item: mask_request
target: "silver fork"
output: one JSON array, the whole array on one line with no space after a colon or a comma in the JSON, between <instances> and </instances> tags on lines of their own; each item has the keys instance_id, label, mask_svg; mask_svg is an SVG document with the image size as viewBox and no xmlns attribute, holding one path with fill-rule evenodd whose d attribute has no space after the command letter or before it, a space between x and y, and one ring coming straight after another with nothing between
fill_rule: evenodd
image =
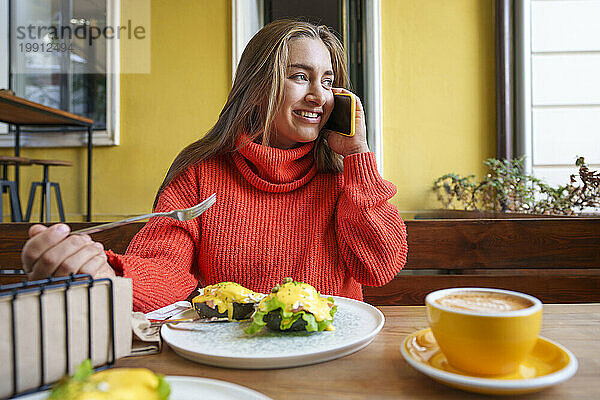
<instances>
[{"instance_id":1,"label":"silver fork","mask_svg":"<svg viewBox=\"0 0 600 400\"><path fill-rule=\"evenodd\" d=\"M222 318L218 317L208 317L202 318L198 316L193 318L171 319L164 320L158 321L151 321L150 327L159 327L166 324L176 324L190 322L210 323L215 322L224 322L230 320L226 317Z\"/></svg>"},{"instance_id":2,"label":"silver fork","mask_svg":"<svg viewBox=\"0 0 600 400\"><path fill-rule=\"evenodd\" d=\"M187 209L175 210L168 212L158 212L137 216L122 220L99 225L74 231L70 234L91 234L95 233L141 220L148 219L152 217L159 216L169 217L181 221L187 221L198 217L214 204L216 200L216 193L213 194L200 203Z\"/></svg>"}]
</instances>

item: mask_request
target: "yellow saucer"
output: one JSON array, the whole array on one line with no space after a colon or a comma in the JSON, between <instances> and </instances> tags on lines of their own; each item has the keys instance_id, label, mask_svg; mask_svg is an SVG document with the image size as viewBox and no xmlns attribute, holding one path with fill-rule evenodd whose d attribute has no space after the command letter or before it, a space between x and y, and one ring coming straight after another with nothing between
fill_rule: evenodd
<instances>
[{"instance_id":1,"label":"yellow saucer","mask_svg":"<svg viewBox=\"0 0 600 400\"><path fill-rule=\"evenodd\" d=\"M405 360L414 368L435 380L453 387L468 391L487 394L500 394L511 395L535 392L557 384L566 380L574 375L578 367L577 359L570 351L561 345L540 336L532 352L520 366L516 372L506 375L492 377L471 375L453 368L448 364L444 355L440 350L430 329L428 328L416 332L408 336L402 343L401 352Z\"/></svg>"}]
</instances>

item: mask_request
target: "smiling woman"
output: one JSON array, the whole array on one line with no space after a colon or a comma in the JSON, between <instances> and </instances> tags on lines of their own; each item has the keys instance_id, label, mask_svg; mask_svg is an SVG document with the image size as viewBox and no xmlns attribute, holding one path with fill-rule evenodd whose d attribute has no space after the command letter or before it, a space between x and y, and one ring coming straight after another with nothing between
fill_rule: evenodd
<instances>
[{"instance_id":1,"label":"smiling woman","mask_svg":"<svg viewBox=\"0 0 600 400\"><path fill-rule=\"evenodd\" d=\"M241 57L232 89L217 122L207 134L187 147L177 156L157 194L154 211L188 208L214 192L218 201L200 218L185 222L153 217L133 239L125 255L102 251L92 240L81 235L69 235L69 228L62 224L49 228L34 224L22 254L24 269L32 277L85 271L95 276L121 275L133 279L134 309L146 312L185 298L198 285L210 285L222 282L235 282L253 291L265 293L285 277L310 284L320 293L362 299L362 285L379 286L389 282L405 264L407 251L405 226L396 208L388 202L397 189L378 174L374 155L367 146L363 106L358 98L354 109L356 134L349 138L323 128L332 110L334 93L346 93L347 73L343 48L338 40L326 27L293 20L279 20L264 27L249 42Z\"/></svg>"}]
</instances>

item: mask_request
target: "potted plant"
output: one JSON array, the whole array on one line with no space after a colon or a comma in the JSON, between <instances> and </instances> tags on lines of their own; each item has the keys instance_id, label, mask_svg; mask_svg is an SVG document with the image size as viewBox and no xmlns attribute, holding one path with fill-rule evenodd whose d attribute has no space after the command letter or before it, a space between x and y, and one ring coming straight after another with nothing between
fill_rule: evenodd
<instances>
[{"instance_id":1,"label":"potted plant","mask_svg":"<svg viewBox=\"0 0 600 400\"><path fill-rule=\"evenodd\" d=\"M571 175L569 184L553 187L531 175L524 173L523 158L508 160L487 159L484 163L489 169L489 173L478 183L473 175L463 176L452 173L445 174L434 181L432 189L443 206L445 211L433 213L427 217L446 217L459 218L463 217L480 218L510 218L526 216L572 216L587 215L597 216L600 209L600 173L589 169L583 157L578 157L575 164L579 169L578 175Z\"/></svg>"}]
</instances>

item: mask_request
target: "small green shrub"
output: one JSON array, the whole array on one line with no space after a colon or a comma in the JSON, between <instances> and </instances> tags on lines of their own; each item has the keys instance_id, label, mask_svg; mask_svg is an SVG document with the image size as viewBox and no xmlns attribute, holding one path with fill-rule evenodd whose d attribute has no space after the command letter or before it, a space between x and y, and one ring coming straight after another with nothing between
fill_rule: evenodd
<instances>
[{"instance_id":1,"label":"small green shrub","mask_svg":"<svg viewBox=\"0 0 600 400\"><path fill-rule=\"evenodd\" d=\"M508 160L487 159L484 164L489 168L489 172L481 182L477 182L474 175L463 176L451 173L442 176L435 180L432 188L438 199L446 209L472 210L557 215L575 215L588 208L600 210L600 173L589 170L583 157L577 157L576 164L579 168L579 175L571 175L569 184L553 187L536 177L523 173L523 158Z\"/></svg>"}]
</instances>

